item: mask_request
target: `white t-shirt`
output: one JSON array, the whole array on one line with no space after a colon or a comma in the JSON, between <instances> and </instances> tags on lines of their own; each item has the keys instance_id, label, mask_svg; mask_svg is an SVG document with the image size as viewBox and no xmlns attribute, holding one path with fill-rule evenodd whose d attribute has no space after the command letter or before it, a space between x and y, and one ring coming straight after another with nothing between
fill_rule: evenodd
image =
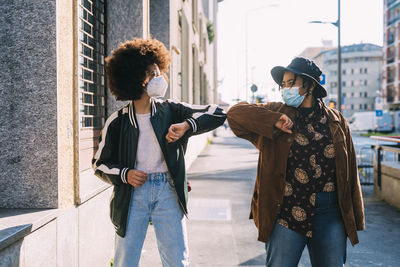
<instances>
[{"instance_id":1,"label":"white t-shirt","mask_svg":"<svg viewBox=\"0 0 400 267\"><path fill-rule=\"evenodd\" d=\"M145 114L136 114L136 116L139 128L139 136L137 152L136 157L136 165L135 169L143 171L147 173L163 172L167 172L168 170L166 163L159 144L151 124L150 117L150 113Z\"/></svg>"}]
</instances>

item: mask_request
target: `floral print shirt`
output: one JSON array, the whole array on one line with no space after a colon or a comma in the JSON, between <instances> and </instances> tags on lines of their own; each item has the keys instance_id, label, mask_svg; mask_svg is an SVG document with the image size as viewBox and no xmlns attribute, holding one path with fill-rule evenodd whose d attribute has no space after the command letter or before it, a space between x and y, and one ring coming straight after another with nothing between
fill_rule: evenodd
<instances>
[{"instance_id":1,"label":"floral print shirt","mask_svg":"<svg viewBox=\"0 0 400 267\"><path fill-rule=\"evenodd\" d=\"M327 121L327 117L323 114L319 101L309 112L300 108L297 112L294 122L294 130L295 138L289 152L286 175L285 189L283 201L277 220L278 224L311 238L312 236L312 220L314 215L315 197L317 192L331 192L336 191L335 152Z\"/></svg>"}]
</instances>

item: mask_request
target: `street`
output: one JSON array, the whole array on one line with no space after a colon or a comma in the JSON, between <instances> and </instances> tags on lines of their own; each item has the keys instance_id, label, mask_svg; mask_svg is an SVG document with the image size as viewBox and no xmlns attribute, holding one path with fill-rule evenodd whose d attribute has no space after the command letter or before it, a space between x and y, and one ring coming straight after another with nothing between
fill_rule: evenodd
<instances>
[{"instance_id":1,"label":"street","mask_svg":"<svg viewBox=\"0 0 400 267\"><path fill-rule=\"evenodd\" d=\"M252 221L248 219L250 204L256 173L258 151L247 141L234 137L230 130L220 128L211 145L207 146L190 168L188 177L192 185L192 190L189 194L189 209L188 232L191 266L265 266L265 255L264 244L257 241L257 231ZM373 266L379 266L392 267L399 266L400 258L400 234L398 230L400 223L400 212L387 204L373 197L372 186L363 187L366 219L366 231L359 232L360 243L353 248L348 241L347 260L346 266L358 266L362 267ZM161 266L156 243L153 227L150 226L143 250L140 266ZM299 266L310 266L307 249L305 249ZM355 137L356 147L360 147L368 144L369 139L361 137Z\"/></svg>"}]
</instances>

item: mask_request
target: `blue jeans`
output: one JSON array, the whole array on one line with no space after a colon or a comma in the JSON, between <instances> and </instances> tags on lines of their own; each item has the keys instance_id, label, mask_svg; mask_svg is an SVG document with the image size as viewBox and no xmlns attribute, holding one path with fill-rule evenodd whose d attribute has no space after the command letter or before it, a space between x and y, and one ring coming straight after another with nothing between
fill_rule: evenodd
<instances>
[{"instance_id":1,"label":"blue jeans","mask_svg":"<svg viewBox=\"0 0 400 267\"><path fill-rule=\"evenodd\" d=\"M164 267L169 266L173 267L184 266L189 266L189 261L186 230L186 222L185 217L180 207L175 189L172 180L167 173L152 173L148 175L148 179L142 187L134 188L131 196L126 235L124 238L116 235L116 246L114 260L114 267L127 267L138 266L144 241L150 220L154 226L158 248L162 263Z\"/></svg>"},{"instance_id":2,"label":"blue jeans","mask_svg":"<svg viewBox=\"0 0 400 267\"><path fill-rule=\"evenodd\" d=\"M274 226L269 240L266 244L266 266L275 267L297 267L306 244L308 248L311 262L313 267L341 267L345 264L346 258L346 242L347 238L342 218L338 205L337 196L337 192L322 192L316 194L315 213L313 220L313 237L309 238L292 230L284 227L277 223Z\"/></svg>"}]
</instances>

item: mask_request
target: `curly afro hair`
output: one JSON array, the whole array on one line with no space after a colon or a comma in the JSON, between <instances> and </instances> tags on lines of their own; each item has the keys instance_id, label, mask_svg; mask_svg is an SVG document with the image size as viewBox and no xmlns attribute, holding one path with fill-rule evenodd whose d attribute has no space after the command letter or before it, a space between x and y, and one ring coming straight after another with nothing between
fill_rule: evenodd
<instances>
[{"instance_id":1,"label":"curly afro hair","mask_svg":"<svg viewBox=\"0 0 400 267\"><path fill-rule=\"evenodd\" d=\"M144 39L137 38L120 44L118 48L112 51L112 55L105 59L105 67L107 78L108 87L117 100L136 100L140 99L145 89L146 71L150 65L157 64L161 72L165 76L168 71L168 67L171 61L171 57L169 52L163 43L155 39Z\"/></svg>"}]
</instances>

